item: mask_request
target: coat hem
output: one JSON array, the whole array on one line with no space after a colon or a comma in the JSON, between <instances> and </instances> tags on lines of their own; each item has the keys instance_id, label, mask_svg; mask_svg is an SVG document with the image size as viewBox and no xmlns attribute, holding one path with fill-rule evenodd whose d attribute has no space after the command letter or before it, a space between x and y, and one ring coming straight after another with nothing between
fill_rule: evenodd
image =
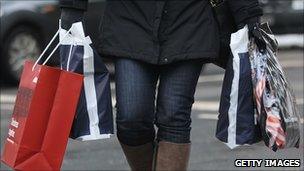
<instances>
[{"instance_id":1,"label":"coat hem","mask_svg":"<svg viewBox=\"0 0 304 171\"><path fill-rule=\"evenodd\" d=\"M133 59L152 64L160 65L164 65L176 62L187 60L201 60L205 63L213 63L218 57L218 53L214 52L204 52L206 51L200 52L193 52L183 53L171 55L165 57L169 60L167 62L163 62L159 59L161 58L145 55L147 54L142 54L128 51L117 48L99 48L99 52L103 57L113 59L122 58L126 58Z\"/></svg>"}]
</instances>

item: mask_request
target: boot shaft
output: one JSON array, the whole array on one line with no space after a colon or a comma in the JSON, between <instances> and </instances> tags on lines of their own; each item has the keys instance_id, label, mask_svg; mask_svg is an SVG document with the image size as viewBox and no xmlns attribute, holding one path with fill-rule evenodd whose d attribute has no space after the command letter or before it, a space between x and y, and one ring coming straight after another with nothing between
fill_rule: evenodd
<instances>
[{"instance_id":1,"label":"boot shaft","mask_svg":"<svg viewBox=\"0 0 304 171\"><path fill-rule=\"evenodd\" d=\"M190 153L191 149L191 145L190 143L182 144L160 141L158 144L155 166L156 171L185 171L187 170Z\"/></svg>"}]
</instances>

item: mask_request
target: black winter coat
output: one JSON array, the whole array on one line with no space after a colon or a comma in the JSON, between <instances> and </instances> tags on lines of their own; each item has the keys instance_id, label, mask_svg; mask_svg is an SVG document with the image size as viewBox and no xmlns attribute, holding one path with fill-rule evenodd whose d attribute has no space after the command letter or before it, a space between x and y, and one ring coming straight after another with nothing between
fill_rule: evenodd
<instances>
[{"instance_id":1,"label":"black winter coat","mask_svg":"<svg viewBox=\"0 0 304 171\"><path fill-rule=\"evenodd\" d=\"M158 0L135 0L131 1L115 0L108 0L106 6L102 26L100 33L99 52L105 56L109 56L122 57L136 59L153 64L166 64L178 61L190 59L202 59L208 61L212 61L218 56L219 50L219 29L209 0L179 0L175 1L165 0L162 1ZM229 6L237 24L243 24L247 19L261 15L262 11L257 0L228 0ZM73 8L78 9L87 10L87 0L60 0L61 7Z\"/></svg>"}]
</instances>

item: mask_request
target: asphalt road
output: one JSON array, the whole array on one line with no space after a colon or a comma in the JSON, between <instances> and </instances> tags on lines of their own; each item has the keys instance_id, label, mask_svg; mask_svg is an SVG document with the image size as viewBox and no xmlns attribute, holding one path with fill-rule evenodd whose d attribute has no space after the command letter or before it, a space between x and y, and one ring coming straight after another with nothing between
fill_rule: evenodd
<instances>
[{"instance_id":1,"label":"asphalt road","mask_svg":"<svg viewBox=\"0 0 304 171\"><path fill-rule=\"evenodd\" d=\"M303 170L303 146L299 149L287 149L281 150L276 153L265 147L264 143L260 143L253 145L240 147L232 150L215 138L215 133L217 116L217 112L223 75L223 70L213 65L207 65L202 73L197 86L196 96L196 101L193 107L192 118L192 132L191 136L192 142L192 148L189 166L189 170L246 170L250 169L257 170L300 170L300 168L235 168L234 163L235 159L302 159L301 164ZM69 141L62 168L62 170L127 170L129 169L115 135L110 139L87 142L79 142L72 140ZM295 93L300 113L303 115L303 50L279 51L279 58L287 74ZM1 89L1 151L2 149L4 140L7 135L7 129L15 100L16 88L9 87ZM1 169L5 170L9 169L5 165L1 164Z\"/></svg>"}]
</instances>

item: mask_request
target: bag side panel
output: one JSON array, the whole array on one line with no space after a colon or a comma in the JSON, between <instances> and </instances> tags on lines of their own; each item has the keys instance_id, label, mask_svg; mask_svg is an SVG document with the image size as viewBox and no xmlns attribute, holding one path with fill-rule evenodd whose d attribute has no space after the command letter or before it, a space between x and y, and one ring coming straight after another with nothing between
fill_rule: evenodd
<instances>
[{"instance_id":1,"label":"bag side panel","mask_svg":"<svg viewBox=\"0 0 304 171\"><path fill-rule=\"evenodd\" d=\"M53 105L46 131L43 139L43 143L41 151L42 151L47 160L54 170L59 170L61 166L65 151L68 140L69 135L76 110L79 98L80 92L82 88L83 80L83 76L78 74L73 73L64 71L62 71L58 85L57 91L55 96Z\"/></svg>"}]
</instances>

